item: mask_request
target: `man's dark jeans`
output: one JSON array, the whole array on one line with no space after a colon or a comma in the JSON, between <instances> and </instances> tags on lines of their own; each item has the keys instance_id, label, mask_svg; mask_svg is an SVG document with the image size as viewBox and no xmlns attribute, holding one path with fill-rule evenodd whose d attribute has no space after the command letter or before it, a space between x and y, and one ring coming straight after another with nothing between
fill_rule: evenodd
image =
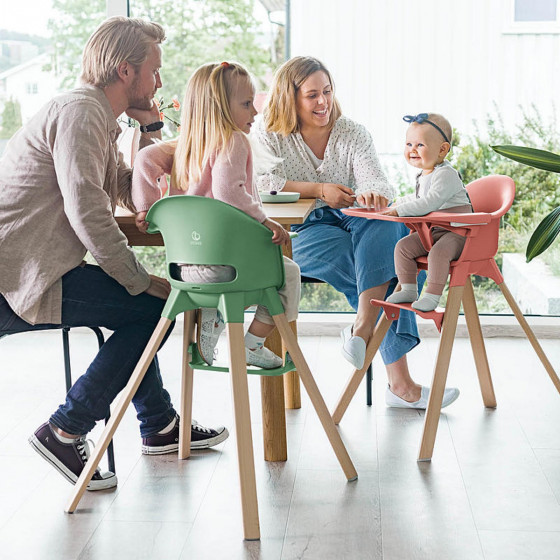
<instances>
[{"instance_id":1,"label":"man's dark jeans","mask_svg":"<svg viewBox=\"0 0 560 560\"><path fill-rule=\"evenodd\" d=\"M110 404L127 383L161 315L165 301L144 293L133 297L117 282L96 266L84 265L70 271L62 277L62 324L70 327L91 326L103 327L114 331L102 347L84 375L79 378L68 393L65 401L50 418L51 423L70 434L79 435L88 433L97 421L106 417ZM152 435L167 426L175 416L169 394L164 388L156 356L151 363L133 400L140 423L141 437ZM0 336L3 331L20 332L57 328L62 325L31 325L14 314L4 298L0 294Z\"/></svg>"}]
</instances>

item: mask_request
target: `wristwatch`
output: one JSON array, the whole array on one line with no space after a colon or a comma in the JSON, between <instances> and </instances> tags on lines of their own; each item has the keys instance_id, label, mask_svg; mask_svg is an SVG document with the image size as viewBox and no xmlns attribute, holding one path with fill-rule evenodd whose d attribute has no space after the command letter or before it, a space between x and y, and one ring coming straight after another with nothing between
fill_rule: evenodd
<instances>
[{"instance_id":1,"label":"wristwatch","mask_svg":"<svg viewBox=\"0 0 560 560\"><path fill-rule=\"evenodd\" d=\"M140 125L140 131L143 133L154 132L160 130L164 125L163 121L156 121L156 122L146 125Z\"/></svg>"}]
</instances>

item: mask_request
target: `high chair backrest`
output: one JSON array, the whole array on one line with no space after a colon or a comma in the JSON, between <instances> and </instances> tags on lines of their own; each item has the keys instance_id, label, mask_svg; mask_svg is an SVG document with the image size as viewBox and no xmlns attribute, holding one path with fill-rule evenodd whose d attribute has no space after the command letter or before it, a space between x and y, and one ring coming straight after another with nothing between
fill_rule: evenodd
<instances>
[{"instance_id":1,"label":"high chair backrest","mask_svg":"<svg viewBox=\"0 0 560 560\"><path fill-rule=\"evenodd\" d=\"M200 307L216 307L221 294L242 294L242 306L260 303L260 291L272 288L276 291L284 285L284 269L281 248L271 242L272 234L270 230L242 211L221 201L205 197L180 195L161 199L152 206L146 218L149 223L148 233L162 233L166 252L167 276L174 290L188 293L193 302ZM172 274L176 263L206 265L228 265L234 267L236 274L233 281L207 284L185 282Z\"/></svg>"},{"instance_id":2,"label":"high chair backrest","mask_svg":"<svg viewBox=\"0 0 560 560\"><path fill-rule=\"evenodd\" d=\"M471 182L466 187L474 212L484 212L492 215L490 223L476 227L475 236L469 237L459 261L469 260L474 261L493 258L497 252L498 246L500 219L511 207L515 194L515 183L510 177L501 175L491 175Z\"/></svg>"}]
</instances>

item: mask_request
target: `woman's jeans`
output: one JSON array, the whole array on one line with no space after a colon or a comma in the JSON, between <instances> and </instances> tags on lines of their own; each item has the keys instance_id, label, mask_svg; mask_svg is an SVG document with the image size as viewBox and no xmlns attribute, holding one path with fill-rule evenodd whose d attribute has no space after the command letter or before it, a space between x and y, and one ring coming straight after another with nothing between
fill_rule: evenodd
<instances>
[{"instance_id":1,"label":"woman's jeans","mask_svg":"<svg viewBox=\"0 0 560 560\"><path fill-rule=\"evenodd\" d=\"M301 226L292 226L292 230L297 232L298 236L292 240L293 259L300 267L302 275L318 279L326 282L345 295L350 305L356 310L358 306L359 294L370 288L390 282L385 298L392 293L397 283L394 262L394 251L396 243L409 233L408 227L401 223L348 216L338 210L324 207L313 211ZM402 357L419 343L419 339L415 314L408 311L401 311L399 319L393 322L380 347L381 355L385 364L393 363ZM422 271L418 277L419 291L424 283L426 274Z\"/></svg>"},{"instance_id":2,"label":"woman's jeans","mask_svg":"<svg viewBox=\"0 0 560 560\"><path fill-rule=\"evenodd\" d=\"M75 268L62 277L62 324L69 327L103 327L114 331L101 348L86 372L74 384L66 396L66 400L50 418L50 422L69 434L80 435L88 433L97 421L107 417L110 404L127 383L160 318L165 301L145 293L134 296L97 266L87 265ZM141 437L153 435L170 423L175 414L168 392L164 388L156 356L151 363L133 399L140 425ZM56 328L62 325L29 325L14 313L0 294L0 336L4 330L11 333Z\"/></svg>"}]
</instances>

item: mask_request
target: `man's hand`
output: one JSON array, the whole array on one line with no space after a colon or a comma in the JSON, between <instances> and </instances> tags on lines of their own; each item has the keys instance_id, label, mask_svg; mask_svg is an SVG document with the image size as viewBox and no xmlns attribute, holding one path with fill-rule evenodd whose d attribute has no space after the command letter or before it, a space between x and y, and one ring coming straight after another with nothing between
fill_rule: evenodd
<instances>
[{"instance_id":1,"label":"man's hand","mask_svg":"<svg viewBox=\"0 0 560 560\"><path fill-rule=\"evenodd\" d=\"M273 232L272 241L274 244L281 245L287 245L290 241L289 233L278 223L274 221L267 218L263 223L263 225Z\"/></svg>"},{"instance_id":2,"label":"man's hand","mask_svg":"<svg viewBox=\"0 0 560 560\"><path fill-rule=\"evenodd\" d=\"M147 228L148 230L149 223L145 221L146 215L147 215L147 211L143 211L136 214L135 221L136 226L139 231L143 233L147 233Z\"/></svg>"},{"instance_id":3,"label":"man's hand","mask_svg":"<svg viewBox=\"0 0 560 560\"><path fill-rule=\"evenodd\" d=\"M169 295L171 288L170 284L167 279L152 275L150 275L150 284L148 288L143 292L148 294L165 300Z\"/></svg>"},{"instance_id":4,"label":"man's hand","mask_svg":"<svg viewBox=\"0 0 560 560\"><path fill-rule=\"evenodd\" d=\"M135 120L141 124L139 125L146 125L151 124L160 120L160 113L159 109L154 100L152 100L152 106L150 110L145 110L134 108L128 108L125 112L127 116Z\"/></svg>"},{"instance_id":5,"label":"man's hand","mask_svg":"<svg viewBox=\"0 0 560 560\"><path fill-rule=\"evenodd\" d=\"M327 203L329 207L337 209L350 207L354 204L355 198L354 191L350 188L340 184L327 183L323 183L320 185L321 191L320 199Z\"/></svg>"},{"instance_id":6,"label":"man's hand","mask_svg":"<svg viewBox=\"0 0 560 560\"><path fill-rule=\"evenodd\" d=\"M357 201L362 207L366 207L368 210L372 208L377 211L382 210L386 208L388 203L388 199L373 191L372 191L362 193L357 196Z\"/></svg>"}]
</instances>

